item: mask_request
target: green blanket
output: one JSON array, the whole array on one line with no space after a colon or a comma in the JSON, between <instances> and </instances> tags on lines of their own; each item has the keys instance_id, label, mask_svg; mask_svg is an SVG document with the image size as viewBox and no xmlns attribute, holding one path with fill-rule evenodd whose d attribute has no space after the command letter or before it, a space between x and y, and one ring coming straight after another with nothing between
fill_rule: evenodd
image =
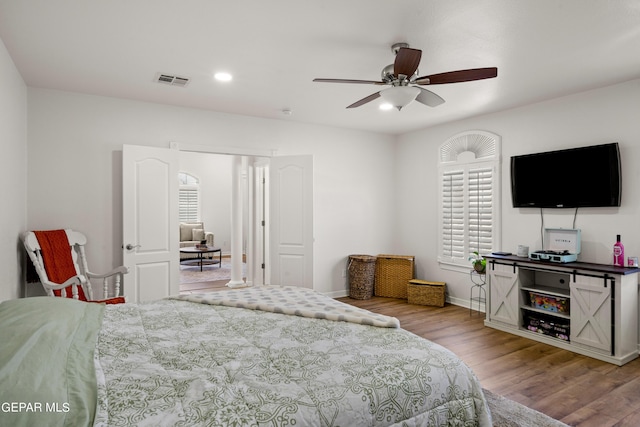
<instances>
[{"instance_id":1,"label":"green blanket","mask_svg":"<svg viewBox=\"0 0 640 427\"><path fill-rule=\"evenodd\" d=\"M69 299L46 297L36 297L2 302L0 308L0 425L15 426L91 426L95 415L97 394L95 383L94 351L97 336L102 320L104 305L90 304Z\"/></svg>"}]
</instances>

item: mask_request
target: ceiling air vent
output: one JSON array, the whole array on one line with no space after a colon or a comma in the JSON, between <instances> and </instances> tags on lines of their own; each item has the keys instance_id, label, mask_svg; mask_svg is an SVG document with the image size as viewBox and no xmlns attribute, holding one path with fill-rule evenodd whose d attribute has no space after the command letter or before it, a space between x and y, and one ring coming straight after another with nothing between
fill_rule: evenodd
<instances>
[{"instance_id":1,"label":"ceiling air vent","mask_svg":"<svg viewBox=\"0 0 640 427\"><path fill-rule=\"evenodd\" d=\"M169 85L181 87L185 87L189 83L190 79L186 77L182 77L173 75L165 74L158 73L156 77L156 82Z\"/></svg>"}]
</instances>

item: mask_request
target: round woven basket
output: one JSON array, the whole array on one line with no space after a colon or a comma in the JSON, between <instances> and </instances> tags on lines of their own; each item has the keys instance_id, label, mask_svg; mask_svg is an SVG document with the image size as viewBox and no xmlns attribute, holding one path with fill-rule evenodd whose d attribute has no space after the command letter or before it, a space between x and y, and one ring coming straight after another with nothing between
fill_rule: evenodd
<instances>
[{"instance_id":1,"label":"round woven basket","mask_svg":"<svg viewBox=\"0 0 640 427\"><path fill-rule=\"evenodd\" d=\"M376 256L367 255L350 255L348 267L350 290L350 298L362 300L372 298L374 291L375 269Z\"/></svg>"}]
</instances>

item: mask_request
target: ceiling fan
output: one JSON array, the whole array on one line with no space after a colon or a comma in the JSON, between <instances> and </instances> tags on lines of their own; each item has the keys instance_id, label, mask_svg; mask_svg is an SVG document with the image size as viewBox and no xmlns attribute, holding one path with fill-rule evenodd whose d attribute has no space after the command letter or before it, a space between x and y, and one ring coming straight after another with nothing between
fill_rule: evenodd
<instances>
[{"instance_id":1,"label":"ceiling fan","mask_svg":"<svg viewBox=\"0 0 640 427\"><path fill-rule=\"evenodd\" d=\"M359 107L376 99L382 97L394 107L400 110L414 100L431 107L437 106L445 102L440 96L420 86L463 82L493 78L497 76L497 67L469 69L453 71L418 77L418 66L420 62L422 51L410 48L407 43L396 43L391 47L396 56L394 63L387 66L382 70L380 81L370 80L337 79L315 78L314 82L386 85L390 87L370 95L346 107L351 108Z\"/></svg>"}]
</instances>

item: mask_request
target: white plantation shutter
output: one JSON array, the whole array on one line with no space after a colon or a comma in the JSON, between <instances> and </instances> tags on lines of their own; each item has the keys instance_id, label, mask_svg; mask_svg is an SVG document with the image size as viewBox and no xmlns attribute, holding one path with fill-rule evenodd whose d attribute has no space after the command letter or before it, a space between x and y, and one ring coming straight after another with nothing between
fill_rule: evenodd
<instances>
[{"instance_id":1,"label":"white plantation shutter","mask_svg":"<svg viewBox=\"0 0 640 427\"><path fill-rule=\"evenodd\" d=\"M179 222L200 222L199 213L199 193L199 181L195 176L182 172L178 173L179 185Z\"/></svg>"},{"instance_id":2,"label":"white plantation shutter","mask_svg":"<svg viewBox=\"0 0 640 427\"><path fill-rule=\"evenodd\" d=\"M198 222L198 189L188 188L180 188L179 191L179 222Z\"/></svg>"},{"instance_id":3,"label":"white plantation shutter","mask_svg":"<svg viewBox=\"0 0 640 427\"><path fill-rule=\"evenodd\" d=\"M493 224L493 172L491 168L483 168L481 169L470 169L468 176L468 220L469 244L468 251L471 253L476 251L481 254L491 252L493 244L492 234Z\"/></svg>"},{"instance_id":4,"label":"white plantation shutter","mask_svg":"<svg viewBox=\"0 0 640 427\"><path fill-rule=\"evenodd\" d=\"M469 256L475 251L484 254L499 249L500 233L499 208L500 202L499 181L499 136L481 131L473 131L456 135L443 144L440 149L440 193L439 197L440 215L439 257L440 263L471 267Z\"/></svg>"},{"instance_id":5,"label":"white plantation shutter","mask_svg":"<svg viewBox=\"0 0 640 427\"><path fill-rule=\"evenodd\" d=\"M465 239L464 196L464 171L453 171L444 173L442 180L442 255L449 258L456 258L463 257L465 253L464 243Z\"/></svg>"}]
</instances>

